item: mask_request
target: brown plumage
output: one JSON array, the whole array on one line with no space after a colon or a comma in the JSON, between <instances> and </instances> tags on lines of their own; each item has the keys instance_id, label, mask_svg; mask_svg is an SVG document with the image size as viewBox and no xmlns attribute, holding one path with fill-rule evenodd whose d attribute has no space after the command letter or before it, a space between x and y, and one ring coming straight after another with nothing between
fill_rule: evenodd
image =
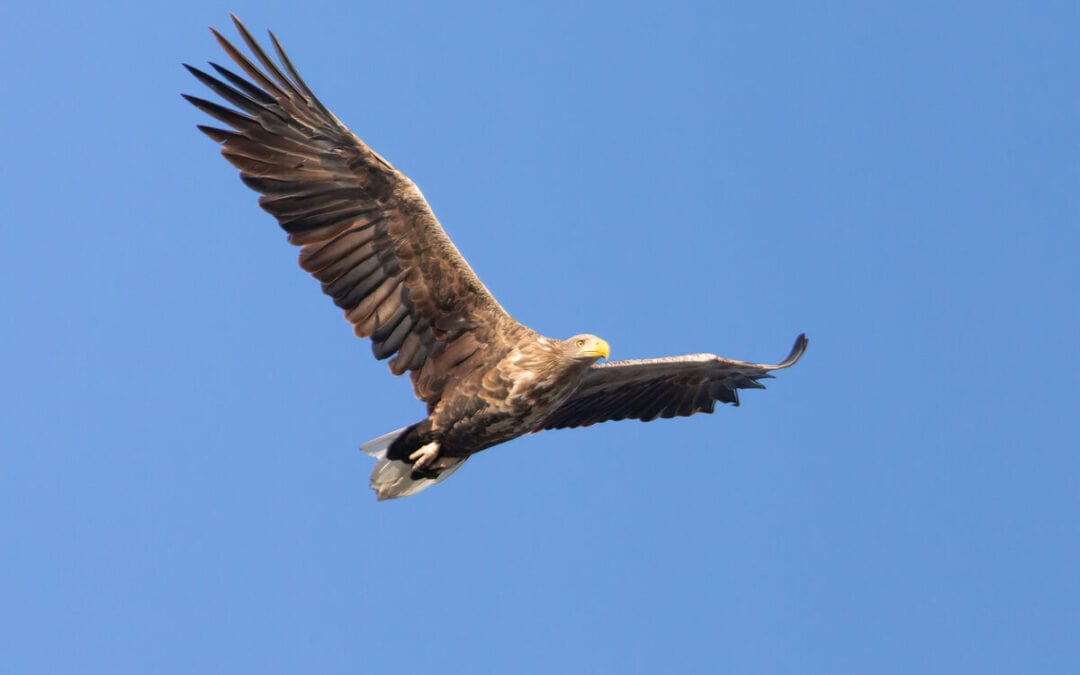
<instances>
[{"instance_id":1,"label":"brown plumage","mask_svg":"<svg viewBox=\"0 0 1080 675\"><path fill-rule=\"evenodd\" d=\"M790 355L777 365L750 364L705 354L595 365L610 354L607 342L587 334L564 340L546 338L513 319L490 294L446 235L416 185L353 134L311 92L271 33L270 37L279 61L275 63L234 16L234 23L258 65L211 28L220 45L248 79L213 63L219 78L187 65L192 74L235 109L185 94L187 100L228 127L198 126L206 135L222 145L222 155L240 170L243 182L261 194L259 205L276 217L291 243L300 247L299 265L320 281L324 292L343 310L358 337L370 338L375 358L388 359L393 375L409 372L417 397L427 404L427 418L367 443L361 448L379 459L371 477L379 499L411 495L451 475L471 454L526 433L628 418L644 420L713 411L716 401L738 404L738 388L764 388L757 381L795 363L806 349L806 338L800 335Z\"/></svg>"}]
</instances>

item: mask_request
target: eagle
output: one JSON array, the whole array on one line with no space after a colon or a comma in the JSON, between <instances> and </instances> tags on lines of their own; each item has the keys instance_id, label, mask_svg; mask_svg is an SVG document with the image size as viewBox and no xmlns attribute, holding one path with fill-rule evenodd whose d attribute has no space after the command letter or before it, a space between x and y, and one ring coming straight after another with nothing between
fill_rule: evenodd
<instances>
[{"instance_id":1,"label":"eagle","mask_svg":"<svg viewBox=\"0 0 1080 675\"><path fill-rule=\"evenodd\" d=\"M370 338L375 358L388 360L392 375L410 374L416 397L427 405L424 419L364 443L361 450L377 459L369 482L379 501L412 495L449 477L473 454L528 433L628 419L645 421L712 412L717 402L739 405L738 389L765 387L758 381L797 362L807 348L807 337L799 334L789 355L777 364L755 364L704 354L597 363L611 356L608 342L592 334L581 334L565 339L548 338L515 320L490 293L448 237L417 186L349 130L310 90L271 31L269 36L278 60L272 60L239 20L231 17L253 60L211 27L215 39L245 76L212 62L216 75L185 64L194 77L233 107L185 94L187 101L226 127L198 125L198 129L221 146L222 155L239 170L242 182L260 194L259 205L275 217L299 252L299 266L315 277L361 338Z\"/></svg>"}]
</instances>

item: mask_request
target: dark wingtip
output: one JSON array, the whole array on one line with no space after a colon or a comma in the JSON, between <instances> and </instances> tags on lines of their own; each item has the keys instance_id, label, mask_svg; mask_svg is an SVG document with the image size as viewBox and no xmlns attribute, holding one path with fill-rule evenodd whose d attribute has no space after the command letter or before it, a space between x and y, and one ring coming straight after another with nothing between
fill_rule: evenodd
<instances>
[{"instance_id":1,"label":"dark wingtip","mask_svg":"<svg viewBox=\"0 0 1080 675\"><path fill-rule=\"evenodd\" d=\"M250 33L246 27L243 23L234 13L230 13L230 17L232 20L234 25L237 30L246 40L251 37Z\"/></svg>"},{"instance_id":2,"label":"dark wingtip","mask_svg":"<svg viewBox=\"0 0 1080 675\"><path fill-rule=\"evenodd\" d=\"M196 125L197 129L213 140L218 143L222 143L237 135L233 132L201 124L200 125Z\"/></svg>"},{"instance_id":3,"label":"dark wingtip","mask_svg":"<svg viewBox=\"0 0 1080 675\"><path fill-rule=\"evenodd\" d=\"M228 41L218 30L211 26L209 29L215 39L219 44L228 43Z\"/></svg>"},{"instance_id":4,"label":"dark wingtip","mask_svg":"<svg viewBox=\"0 0 1080 675\"><path fill-rule=\"evenodd\" d=\"M789 367L797 363L804 353L808 344L808 339L804 332L797 337L793 346L789 354L779 363L771 367L771 369L780 369Z\"/></svg>"}]
</instances>

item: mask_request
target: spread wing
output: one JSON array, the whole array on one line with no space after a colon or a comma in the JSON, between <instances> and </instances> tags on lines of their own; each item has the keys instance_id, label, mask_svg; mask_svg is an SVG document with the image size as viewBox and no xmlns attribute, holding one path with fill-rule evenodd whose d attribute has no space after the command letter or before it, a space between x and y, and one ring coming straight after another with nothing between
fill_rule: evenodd
<instances>
[{"instance_id":1,"label":"spread wing","mask_svg":"<svg viewBox=\"0 0 1080 675\"><path fill-rule=\"evenodd\" d=\"M291 243L301 247L299 265L320 281L324 292L344 311L359 337L370 337L376 358L394 357L389 364L394 375L410 371L417 396L431 405L438 401L446 384L505 349L513 338L530 331L512 319L486 289L446 235L416 185L349 131L311 92L271 33L270 37L281 65L274 63L234 15L235 25L261 69L212 28L219 44L250 80L214 63L219 78L187 65L193 75L236 109L185 94L185 99L229 128L198 127L221 146L224 157L240 170L243 182L261 194L259 205L277 218Z\"/></svg>"},{"instance_id":2,"label":"spread wing","mask_svg":"<svg viewBox=\"0 0 1080 675\"><path fill-rule=\"evenodd\" d=\"M738 388L765 388L758 380L772 377L770 371L790 367L800 359L808 343L806 336L800 334L787 358L775 365L756 364L726 359L710 354L699 354L655 359L619 361L595 365L590 368L578 390L546 419L536 430L586 426L610 420L634 419L649 421L661 417L687 416L700 412L712 413L717 401L739 405Z\"/></svg>"}]
</instances>

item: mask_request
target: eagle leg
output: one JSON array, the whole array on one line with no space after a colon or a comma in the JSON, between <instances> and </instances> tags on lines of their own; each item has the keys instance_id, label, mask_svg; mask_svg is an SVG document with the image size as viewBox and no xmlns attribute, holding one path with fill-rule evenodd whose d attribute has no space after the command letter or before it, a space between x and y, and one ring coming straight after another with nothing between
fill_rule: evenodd
<instances>
[{"instance_id":1,"label":"eagle leg","mask_svg":"<svg viewBox=\"0 0 1080 675\"><path fill-rule=\"evenodd\" d=\"M438 458L439 452L439 443L434 441L424 445L419 449L409 455L409 460L413 462L413 472L422 472L424 468L432 464Z\"/></svg>"}]
</instances>

